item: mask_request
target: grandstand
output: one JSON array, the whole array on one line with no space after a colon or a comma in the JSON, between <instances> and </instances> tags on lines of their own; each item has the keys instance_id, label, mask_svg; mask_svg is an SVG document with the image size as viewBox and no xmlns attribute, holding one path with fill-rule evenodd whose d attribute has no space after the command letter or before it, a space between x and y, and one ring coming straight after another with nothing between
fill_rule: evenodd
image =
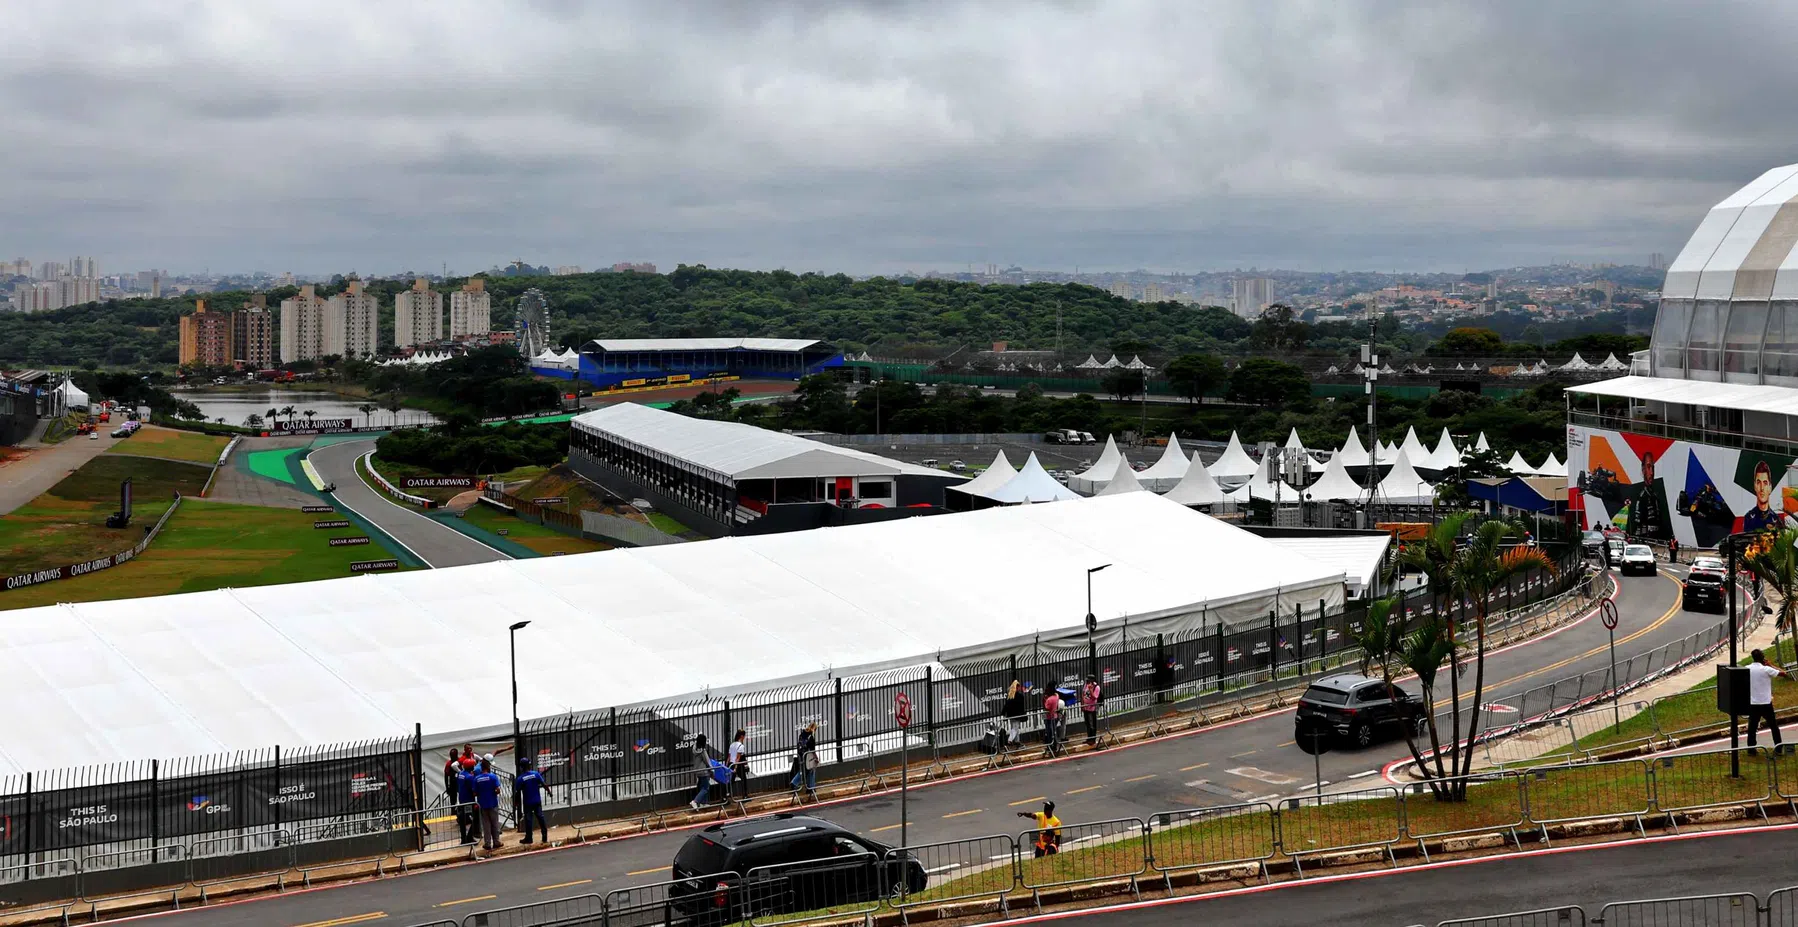
<instances>
[{"instance_id":1,"label":"grandstand","mask_svg":"<svg viewBox=\"0 0 1798 927\"><path fill-rule=\"evenodd\" d=\"M745 424L694 418L631 403L622 403L576 416L571 422L569 464L576 472L622 496L646 499L686 525L711 536L758 534L877 521L942 511L946 488L964 481L962 476Z\"/></svg>"},{"instance_id":2,"label":"grandstand","mask_svg":"<svg viewBox=\"0 0 1798 927\"><path fill-rule=\"evenodd\" d=\"M579 365L573 376L602 389L683 383L693 380L728 376L746 379L796 379L844 364L842 355L833 346L817 340L756 338L700 338L696 339L604 339L588 341L579 348ZM565 371L550 375L569 376Z\"/></svg>"}]
</instances>

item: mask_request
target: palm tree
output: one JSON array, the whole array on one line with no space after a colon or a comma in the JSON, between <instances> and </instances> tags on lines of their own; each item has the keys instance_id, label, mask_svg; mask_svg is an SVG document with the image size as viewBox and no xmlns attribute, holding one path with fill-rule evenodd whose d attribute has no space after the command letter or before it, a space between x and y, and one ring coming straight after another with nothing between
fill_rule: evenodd
<instances>
[{"instance_id":1,"label":"palm tree","mask_svg":"<svg viewBox=\"0 0 1798 927\"><path fill-rule=\"evenodd\" d=\"M309 426L312 423L316 415L316 411L311 409L306 409L303 413L308 422Z\"/></svg>"},{"instance_id":2,"label":"palm tree","mask_svg":"<svg viewBox=\"0 0 1798 927\"><path fill-rule=\"evenodd\" d=\"M291 420L296 411L296 406L289 405L284 407L280 410L280 414L288 418Z\"/></svg>"},{"instance_id":3,"label":"palm tree","mask_svg":"<svg viewBox=\"0 0 1798 927\"><path fill-rule=\"evenodd\" d=\"M371 403L363 403L356 408L365 415L365 424L372 428L372 413L377 407Z\"/></svg>"},{"instance_id":4,"label":"palm tree","mask_svg":"<svg viewBox=\"0 0 1798 927\"><path fill-rule=\"evenodd\" d=\"M397 428L398 422L398 415L403 406L401 399L396 392L389 392L381 401L382 407L389 411L392 417L393 423Z\"/></svg>"},{"instance_id":5,"label":"palm tree","mask_svg":"<svg viewBox=\"0 0 1798 927\"><path fill-rule=\"evenodd\" d=\"M1435 788L1438 797L1458 801L1466 800L1466 776L1471 772L1474 739L1478 736L1484 684L1488 618L1495 594L1516 576L1532 570L1557 573L1555 562L1539 549L1515 543L1523 533L1511 523L1493 520L1481 524L1462 546L1457 546L1467 514L1456 514L1433 526L1423 542L1407 547L1401 554L1401 563L1425 574L1431 580L1432 594L1443 604L1426 627L1439 642L1415 641L1416 654L1425 664L1433 654L1450 661L1451 723L1446 742L1439 736L1433 711L1429 723L1432 744L1436 749L1434 773L1423 767L1426 777L1452 780ZM1462 733L1461 654L1470 637L1474 648L1473 663L1475 678L1464 739Z\"/></svg>"},{"instance_id":6,"label":"palm tree","mask_svg":"<svg viewBox=\"0 0 1798 927\"><path fill-rule=\"evenodd\" d=\"M253 429L259 428L263 422L263 416L253 413L246 417L244 424L247 427Z\"/></svg>"},{"instance_id":7,"label":"palm tree","mask_svg":"<svg viewBox=\"0 0 1798 927\"><path fill-rule=\"evenodd\" d=\"M1361 652L1360 667L1364 675L1377 673L1391 698L1396 688L1392 680L1395 670L1409 670L1416 638L1423 636L1410 628L1409 614L1402 591L1399 595L1370 602L1358 631L1351 630L1351 635ZM1421 767L1424 761L1417 744L1417 736L1422 732L1417 725L1404 725L1403 732L1414 761ZM1432 669L1425 684L1421 702L1426 712L1433 703L1431 695L1435 674Z\"/></svg>"},{"instance_id":8,"label":"palm tree","mask_svg":"<svg viewBox=\"0 0 1798 927\"><path fill-rule=\"evenodd\" d=\"M1792 634L1798 616L1798 528L1788 528L1779 532L1771 541L1745 556L1742 565L1774 592L1778 593L1781 601L1777 615L1777 625L1784 634Z\"/></svg>"},{"instance_id":9,"label":"palm tree","mask_svg":"<svg viewBox=\"0 0 1798 927\"><path fill-rule=\"evenodd\" d=\"M264 419L272 423L276 420L279 414L279 409L271 407L265 412Z\"/></svg>"}]
</instances>

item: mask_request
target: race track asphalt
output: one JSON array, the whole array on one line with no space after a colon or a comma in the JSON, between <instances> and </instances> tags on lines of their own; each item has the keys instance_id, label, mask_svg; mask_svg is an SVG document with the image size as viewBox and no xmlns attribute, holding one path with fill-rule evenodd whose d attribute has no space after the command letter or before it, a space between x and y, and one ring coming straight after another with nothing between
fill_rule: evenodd
<instances>
[{"instance_id":1,"label":"race track asphalt","mask_svg":"<svg viewBox=\"0 0 1798 927\"><path fill-rule=\"evenodd\" d=\"M1298 794L1313 783L1313 760L1293 745L1291 712L1281 712L1079 756L913 787L908 801L911 845L1021 831L1025 823L1013 816L1047 798L1058 801L1058 814L1069 823L1145 816L1156 811L1233 804L1246 798ZM669 861L689 832L679 830L487 860L403 876L165 915L181 925L303 925L378 913L381 924L422 924L486 909L592 893L667 879ZM1515 698L1530 687L1605 665L1605 632L1597 618L1587 617L1556 632L1488 656L1489 699ZM1677 582L1663 574L1620 579L1618 656L1651 649L1717 623L1717 616L1681 611ZM900 799L894 790L812 807L813 812L882 842L896 842ZM1323 778L1336 782L1363 777L1373 786L1383 765L1406 754L1403 742L1384 742L1366 750L1331 752L1321 758ZM1293 919L1273 918L1240 923L1296 923ZM1327 917L1313 923L1339 923Z\"/></svg>"},{"instance_id":2,"label":"race track asphalt","mask_svg":"<svg viewBox=\"0 0 1798 927\"><path fill-rule=\"evenodd\" d=\"M310 459L322 478L336 486L335 501L371 522L409 549L429 566L439 568L512 559L507 555L390 499L369 487L355 472L354 461L374 448L374 440L359 440L332 444L312 451Z\"/></svg>"}]
</instances>

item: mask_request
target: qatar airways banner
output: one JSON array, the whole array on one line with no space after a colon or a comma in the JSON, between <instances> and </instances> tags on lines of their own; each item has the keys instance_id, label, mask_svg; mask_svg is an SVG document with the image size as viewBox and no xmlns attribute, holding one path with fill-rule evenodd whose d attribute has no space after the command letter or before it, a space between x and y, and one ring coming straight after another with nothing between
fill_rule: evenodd
<instances>
[{"instance_id":1,"label":"qatar airways banner","mask_svg":"<svg viewBox=\"0 0 1798 927\"><path fill-rule=\"evenodd\" d=\"M1619 527L1631 536L1660 541L1676 539L1684 546L1712 547L1732 533L1798 525L1798 476L1792 472L1793 456L1573 425L1566 430L1570 510L1581 511L1584 528Z\"/></svg>"}]
</instances>

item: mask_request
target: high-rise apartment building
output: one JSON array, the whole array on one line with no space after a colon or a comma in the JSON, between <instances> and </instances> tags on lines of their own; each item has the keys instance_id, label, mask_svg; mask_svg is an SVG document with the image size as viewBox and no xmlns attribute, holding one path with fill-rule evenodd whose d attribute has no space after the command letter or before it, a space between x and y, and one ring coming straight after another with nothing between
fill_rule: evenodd
<instances>
[{"instance_id":1,"label":"high-rise apartment building","mask_svg":"<svg viewBox=\"0 0 1798 927\"><path fill-rule=\"evenodd\" d=\"M44 262L37 267L36 278L43 281L53 281L62 276L68 275L66 268L60 262Z\"/></svg>"},{"instance_id":2,"label":"high-rise apartment building","mask_svg":"<svg viewBox=\"0 0 1798 927\"><path fill-rule=\"evenodd\" d=\"M256 370L267 369L274 366L273 314L267 309L266 298L263 294L256 294L238 310L232 314L232 352L234 362L241 366Z\"/></svg>"},{"instance_id":3,"label":"high-rise apartment building","mask_svg":"<svg viewBox=\"0 0 1798 927\"><path fill-rule=\"evenodd\" d=\"M567 265L556 266L552 271L552 276L566 276L583 274L581 266Z\"/></svg>"},{"instance_id":4,"label":"high-rise apartment building","mask_svg":"<svg viewBox=\"0 0 1798 927\"><path fill-rule=\"evenodd\" d=\"M92 257L75 256L67 269L67 275L72 277L93 278L98 278L96 260Z\"/></svg>"},{"instance_id":5,"label":"high-rise apartment building","mask_svg":"<svg viewBox=\"0 0 1798 927\"><path fill-rule=\"evenodd\" d=\"M233 343L233 312L208 311L204 299L196 301L194 311L179 318L179 363L183 366L218 367L232 366L234 360Z\"/></svg>"},{"instance_id":6,"label":"high-rise apartment building","mask_svg":"<svg viewBox=\"0 0 1798 927\"><path fill-rule=\"evenodd\" d=\"M1267 278L1252 277L1233 279L1233 289L1232 310L1238 316L1251 319L1258 318L1266 307L1272 303L1272 281Z\"/></svg>"},{"instance_id":7,"label":"high-rise apartment building","mask_svg":"<svg viewBox=\"0 0 1798 927\"><path fill-rule=\"evenodd\" d=\"M350 280L343 291L329 298L325 304L325 317L321 348L324 355L337 355L341 357L365 357L375 355L378 349L378 298L364 291L362 280Z\"/></svg>"},{"instance_id":8,"label":"high-rise apartment building","mask_svg":"<svg viewBox=\"0 0 1798 927\"><path fill-rule=\"evenodd\" d=\"M656 267L653 263L643 262L634 263L630 262L621 262L612 265L613 272L632 272L652 274L656 274Z\"/></svg>"},{"instance_id":9,"label":"high-rise apartment building","mask_svg":"<svg viewBox=\"0 0 1798 927\"><path fill-rule=\"evenodd\" d=\"M325 353L323 334L325 327L325 300L317 296L313 285L308 284L300 286L298 295L282 300L279 311L280 335L280 358L283 363L291 363L302 360L314 360Z\"/></svg>"},{"instance_id":10,"label":"high-rise apartment building","mask_svg":"<svg viewBox=\"0 0 1798 927\"><path fill-rule=\"evenodd\" d=\"M32 262L22 257L10 262L0 262L0 276L21 276L30 277L32 273Z\"/></svg>"},{"instance_id":11,"label":"high-rise apartment building","mask_svg":"<svg viewBox=\"0 0 1798 927\"><path fill-rule=\"evenodd\" d=\"M467 281L461 290L452 293L450 300L450 320L449 337L488 334L491 330L491 296L484 289L485 278L475 277Z\"/></svg>"},{"instance_id":12,"label":"high-rise apartment building","mask_svg":"<svg viewBox=\"0 0 1798 927\"><path fill-rule=\"evenodd\" d=\"M1131 285L1127 280L1119 279L1111 282L1108 289L1112 295L1125 299L1132 299L1134 292Z\"/></svg>"},{"instance_id":13,"label":"high-rise apartment building","mask_svg":"<svg viewBox=\"0 0 1798 927\"><path fill-rule=\"evenodd\" d=\"M1149 282L1144 285L1143 292L1142 301L1150 303L1158 303L1166 300L1166 296L1163 286L1157 282Z\"/></svg>"},{"instance_id":14,"label":"high-rise apartment building","mask_svg":"<svg viewBox=\"0 0 1798 927\"><path fill-rule=\"evenodd\" d=\"M398 293L395 298L394 344L403 347L440 340L443 336L443 303L442 294L432 291L427 280L418 278L411 290Z\"/></svg>"},{"instance_id":15,"label":"high-rise apartment building","mask_svg":"<svg viewBox=\"0 0 1798 927\"><path fill-rule=\"evenodd\" d=\"M50 281L23 283L15 287L13 297L14 309L25 312L45 311L97 302L100 298L99 280L64 276Z\"/></svg>"}]
</instances>

